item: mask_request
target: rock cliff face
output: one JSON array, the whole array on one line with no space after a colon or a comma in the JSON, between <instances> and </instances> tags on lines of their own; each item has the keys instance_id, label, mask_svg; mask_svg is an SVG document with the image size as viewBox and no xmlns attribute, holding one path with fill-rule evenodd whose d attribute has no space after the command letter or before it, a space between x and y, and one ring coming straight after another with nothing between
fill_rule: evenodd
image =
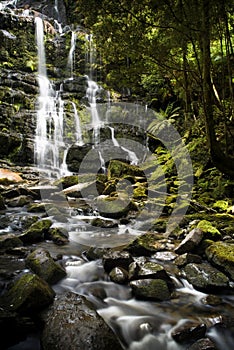
<instances>
[{"instance_id":1,"label":"rock cliff face","mask_svg":"<svg viewBox=\"0 0 234 350\"><path fill-rule=\"evenodd\" d=\"M36 124L36 113L38 101L38 95L39 91L37 78L38 76L38 68L37 47L35 37L35 17L39 16L43 19L46 56L47 73L49 78L58 89L65 80L67 80L63 88L63 96L65 100L71 100L78 103L79 99L85 96L86 86L85 88L86 80L79 79L84 72L84 45L85 33L81 31L77 34L77 39L79 47L79 54L75 52L74 82L69 82L70 74L70 69L68 66L68 60L71 43L72 30L68 23L64 2L60 0L57 1L51 0L47 1L9 1L7 6L1 4L0 11L0 39L1 43L0 58L0 150L1 148L0 158L9 160L19 164L34 164L34 135ZM71 108L71 105L67 107L67 114ZM74 24L72 27L74 32Z\"/></svg>"}]
</instances>

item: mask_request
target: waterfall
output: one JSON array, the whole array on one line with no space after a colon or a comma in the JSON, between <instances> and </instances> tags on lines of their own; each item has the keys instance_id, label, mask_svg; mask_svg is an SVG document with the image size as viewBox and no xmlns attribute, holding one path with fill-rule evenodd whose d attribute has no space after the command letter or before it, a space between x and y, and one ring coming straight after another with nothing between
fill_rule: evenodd
<instances>
[{"instance_id":1,"label":"waterfall","mask_svg":"<svg viewBox=\"0 0 234 350\"><path fill-rule=\"evenodd\" d=\"M38 70L39 78L42 77L43 77L47 78L46 65L45 51L44 42L44 33L43 22L42 20L39 16L35 18L36 32L37 49L38 55ZM42 93L42 91L39 92ZM47 91L44 92L47 93Z\"/></svg>"},{"instance_id":2,"label":"waterfall","mask_svg":"<svg viewBox=\"0 0 234 350\"><path fill-rule=\"evenodd\" d=\"M67 65L68 69L70 72L70 78L73 79L74 60L74 55L76 44L77 35L76 34L73 30L72 32L71 39L70 50L68 56L68 61Z\"/></svg>"},{"instance_id":3,"label":"waterfall","mask_svg":"<svg viewBox=\"0 0 234 350\"><path fill-rule=\"evenodd\" d=\"M109 128L111 131L112 143L113 141L114 146L119 147L121 146L119 144L115 137L114 132L115 132L114 128L109 126Z\"/></svg>"},{"instance_id":4,"label":"waterfall","mask_svg":"<svg viewBox=\"0 0 234 350\"><path fill-rule=\"evenodd\" d=\"M86 37L87 43L86 48L87 46L85 58L86 64L87 74L91 80L92 78L93 80L93 67L95 56L95 50L93 42L93 35L91 34L87 34Z\"/></svg>"},{"instance_id":5,"label":"waterfall","mask_svg":"<svg viewBox=\"0 0 234 350\"><path fill-rule=\"evenodd\" d=\"M82 145L84 144L82 136L82 132L81 128L80 121L77 110L76 106L74 102L71 102L73 107L74 112L74 116L76 129L75 136L76 134L76 142L78 145Z\"/></svg>"},{"instance_id":6,"label":"waterfall","mask_svg":"<svg viewBox=\"0 0 234 350\"><path fill-rule=\"evenodd\" d=\"M37 121L35 141L35 162L40 169L49 169L58 176L68 174L68 171L66 165L66 158L67 150L69 145L65 142L68 138L64 130L66 130L64 116L64 102L61 96L63 91L61 83L59 90L55 90L47 76L45 51L44 42L44 35L43 22L41 18L36 17L35 21L36 27L36 36L38 55L38 77L39 91L37 115ZM75 142L79 145L83 144L80 122L76 106L74 102L71 102L74 113L74 120L75 130L74 134L75 138ZM74 51L74 46L70 48L70 52Z\"/></svg>"},{"instance_id":7,"label":"waterfall","mask_svg":"<svg viewBox=\"0 0 234 350\"><path fill-rule=\"evenodd\" d=\"M111 135L112 141L114 146L119 147L126 152L127 152L129 159L130 163L133 165L137 165L139 162L139 160L136 155L135 152L131 151L127 148L123 146L122 147L116 139L114 133L115 132L114 128L109 126L109 127L111 131Z\"/></svg>"},{"instance_id":8,"label":"waterfall","mask_svg":"<svg viewBox=\"0 0 234 350\"><path fill-rule=\"evenodd\" d=\"M38 51L38 72L39 94L38 100L37 121L35 141L35 160L39 168L45 169L46 168L51 168L58 172L60 167L60 150L65 148L63 140L63 127L64 103L60 96L60 91L55 91L47 76L44 40L44 33L43 22L41 18L35 17L37 49Z\"/></svg>"},{"instance_id":9,"label":"waterfall","mask_svg":"<svg viewBox=\"0 0 234 350\"><path fill-rule=\"evenodd\" d=\"M101 153L101 151L98 151L100 162L102 171L105 175L107 168L106 170L105 161Z\"/></svg>"},{"instance_id":10,"label":"waterfall","mask_svg":"<svg viewBox=\"0 0 234 350\"><path fill-rule=\"evenodd\" d=\"M96 82L95 82L88 77L87 76L88 80L87 79L88 86L86 92L86 96L88 100L90 108L91 116L91 121L93 129L93 139L94 144L98 144L99 140L99 132L101 124L101 121L98 112L96 102L96 98L99 87Z\"/></svg>"}]
</instances>

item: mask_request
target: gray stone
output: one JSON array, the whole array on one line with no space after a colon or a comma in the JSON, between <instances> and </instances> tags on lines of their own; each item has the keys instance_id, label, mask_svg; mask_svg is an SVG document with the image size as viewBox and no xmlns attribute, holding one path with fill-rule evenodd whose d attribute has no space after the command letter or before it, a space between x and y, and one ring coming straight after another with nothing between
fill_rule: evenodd
<instances>
[{"instance_id":1,"label":"gray stone","mask_svg":"<svg viewBox=\"0 0 234 350\"><path fill-rule=\"evenodd\" d=\"M202 239L203 238L203 234L202 230L196 228L189 232L189 233L185 238L174 251L178 254L183 254L189 252L190 252L197 246L198 246Z\"/></svg>"}]
</instances>

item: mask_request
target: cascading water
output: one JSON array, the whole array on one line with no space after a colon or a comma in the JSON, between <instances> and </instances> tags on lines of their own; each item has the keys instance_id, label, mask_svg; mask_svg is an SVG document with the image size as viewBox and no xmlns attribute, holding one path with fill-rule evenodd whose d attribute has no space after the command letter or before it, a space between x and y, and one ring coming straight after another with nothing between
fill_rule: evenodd
<instances>
[{"instance_id":1,"label":"cascading water","mask_svg":"<svg viewBox=\"0 0 234 350\"><path fill-rule=\"evenodd\" d=\"M111 131L111 134L113 145L120 148L125 151L128 155L129 160L132 165L137 165L139 161L138 157L136 156L135 152L131 151L127 148L123 146L121 146L115 137L115 131L113 127L109 127Z\"/></svg>"},{"instance_id":2,"label":"cascading water","mask_svg":"<svg viewBox=\"0 0 234 350\"><path fill-rule=\"evenodd\" d=\"M94 81L87 77L87 82L88 86L86 92L86 96L88 100L90 108L91 116L91 121L93 129L93 142L96 146L99 142L99 133L101 125L102 125L98 112L96 101L97 94L99 90L99 88L98 84Z\"/></svg>"},{"instance_id":3,"label":"cascading water","mask_svg":"<svg viewBox=\"0 0 234 350\"><path fill-rule=\"evenodd\" d=\"M70 50L68 56L68 61L67 65L68 69L70 72L70 79L73 79L74 60L74 54L76 46L76 43L77 35L73 30L71 34L71 39Z\"/></svg>"},{"instance_id":4,"label":"cascading water","mask_svg":"<svg viewBox=\"0 0 234 350\"><path fill-rule=\"evenodd\" d=\"M74 113L75 127L76 133L75 131L76 140L76 144L78 145L82 145L84 144L83 140L81 127L80 122L80 121L77 110L76 106L74 102L71 102L73 107Z\"/></svg>"},{"instance_id":5,"label":"cascading water","mask_svg":"<svg viewBox=\"0 0 234 350\"><path fill-rule=\"evenodd\" d=\"M64 108L65 103L62 98L62 85L60 85L60 89L56 91L47 76L45 51L44 42L44 33L43 20L39 17L35 17L36 33L36 37L38 53L38 75L39 91L37 117L37 123L35 141L35 161L39 169L46 169L51 171L50 176L58 177L69 173L66 167L66 159L67 149L69 145L66 143L67 135L64 135L65 126L64 115L65 115ZM74 132L75 142L81 146L83 143L80 122L76 106L74 102L71 103L73 107L74 119ZM73 52L74 47L72 49Z\"/></svg>"}]
</instances>

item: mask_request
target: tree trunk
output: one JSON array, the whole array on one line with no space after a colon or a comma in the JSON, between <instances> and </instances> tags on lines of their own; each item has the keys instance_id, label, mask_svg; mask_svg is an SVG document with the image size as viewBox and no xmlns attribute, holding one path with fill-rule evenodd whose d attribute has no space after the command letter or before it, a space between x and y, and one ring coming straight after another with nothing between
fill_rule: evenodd
<instances>
[{"instance_id":1,"label":"tree trunk","mask_svg":"<svg viewBox=\"0 0 234 350\"><path fill-rule=\"evenodd\" d=\"M211 66L210 43L210 17L209 9L211 5L210 0L202 0L202 47L201 49L203 57L202 56L203 90L203 104L205 120L207 138L210 151L211 158L215 166L222 172L234 178L234 158L225 155L222 150L221 147L216 138L215 131L215 127L213 115L213 96L211 78Z\"/></svg>"}]
</instances>

